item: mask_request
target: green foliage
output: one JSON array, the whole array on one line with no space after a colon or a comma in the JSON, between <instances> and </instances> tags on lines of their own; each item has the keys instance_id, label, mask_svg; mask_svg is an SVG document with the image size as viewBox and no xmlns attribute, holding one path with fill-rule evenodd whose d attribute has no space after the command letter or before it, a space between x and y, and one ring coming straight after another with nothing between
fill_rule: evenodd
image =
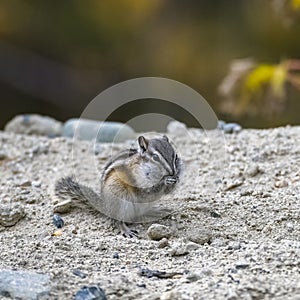
<instances>
[{"instance_id":1,"label":"green foliage","mask_svg":"<svg viewBox=\"0 0 300 300\"><path fill-rule=\"evenodd\" d=\"M294 11L300 10L300 0L291 0L290 3L291 1L291 6Z\"/></svg>"},{"instance_id":2,"label":"green foliage","mask_svg":"<svg viewBox=\"0 0 300 300\"><path fill-rule=\"evenodd\" d=\"M235 66L230 68L230 71L221 84L219 88L219 92L224 97L223 111L238 115L241 114L256 114L260 111L270 115L281 112L284 108L287 100L286 91L288 85L292 86L300 91L300 60L285 60L278 64L268 64L264 63L258 64L251 61L251 65L248 58L231 63ZM237 72L237 70L244 70L244 72Z\"/></svg>"},{"instance_id":3,"label":"green foliage","mask_svg":"<svg viewBox=\"0 0 300 300\"><path fill-rule=\"evenodd\" d=\"M255 96L262 93L264 89L270 87L274 96L279 97L284 97L284 84L287 78L287 72L286 68L284 64L275 65L267 64L261 64L256 67L246 76L245 81L243 85L244 91L247 94Z\"/></svg>"}]
</instances>

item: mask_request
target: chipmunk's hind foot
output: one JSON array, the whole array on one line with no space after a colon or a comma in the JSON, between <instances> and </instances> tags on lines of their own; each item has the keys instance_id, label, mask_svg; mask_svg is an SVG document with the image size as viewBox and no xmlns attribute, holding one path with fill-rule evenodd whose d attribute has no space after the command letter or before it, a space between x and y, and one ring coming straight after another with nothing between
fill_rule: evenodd
<instances>
[{"instance_id":1,"label":"chipmunk's hind foot","mask_svg":"<svg viewBox=\"0 0 300 300\"><path fill-rule=\"evenodd\" d=\"M138 232L135 230L130 229L126 224L125 222L119 222L119 226L120 232L123 236L123 237L128 238L137 238L138 236Z\"/></svg>"}]
</instances>

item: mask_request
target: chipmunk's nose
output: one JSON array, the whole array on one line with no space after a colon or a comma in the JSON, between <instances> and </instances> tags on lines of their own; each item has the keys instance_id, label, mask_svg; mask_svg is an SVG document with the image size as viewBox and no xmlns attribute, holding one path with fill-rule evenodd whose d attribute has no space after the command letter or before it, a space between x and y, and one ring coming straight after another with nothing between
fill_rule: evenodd
<instances>
[{"instance_id":1,"label":"chipmunk's nose","mask_svg":"<svg viewBox=\"0 0 300 300\"><path fill-rule=\"evenodd\" d=\"M176 174L176 168L174 166L170 175L173 176L177 175Z\"/></svg>"},{"instance_id":2,"label":"chipmunk's nose","mask_svg":"<svg viewBox=\"0 0 300 300\"><path fill-rule=\"evenodd\" d=\"M172 174L170 175L174 176L178 174L178 170L175 164L174 163L172 170Z\"/></svg>"}]
</instances>

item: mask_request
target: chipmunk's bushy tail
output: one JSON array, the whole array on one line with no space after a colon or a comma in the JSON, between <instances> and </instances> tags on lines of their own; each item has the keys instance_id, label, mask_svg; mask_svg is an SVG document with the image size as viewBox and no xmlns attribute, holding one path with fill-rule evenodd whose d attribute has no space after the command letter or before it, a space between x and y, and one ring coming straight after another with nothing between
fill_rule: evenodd
<instances>
[{"instance_id":1,"label":"chipmunk's bushy tail","mask_svg":"<svg viewBox=\"0 0 300 300\"><path fill-rule=\"evenodd\" d=\"M77 207L82 208L92 207L97 209L97 204L101 203L100 195L96 193L93 189L87 186L81 184L77 182L73 176L67 176L69 177L64 177L60 179L55 183L54 192L59 201L55 206L54 209L55 212L66 212L73 207Z\"/></svg>"}]
</instances>

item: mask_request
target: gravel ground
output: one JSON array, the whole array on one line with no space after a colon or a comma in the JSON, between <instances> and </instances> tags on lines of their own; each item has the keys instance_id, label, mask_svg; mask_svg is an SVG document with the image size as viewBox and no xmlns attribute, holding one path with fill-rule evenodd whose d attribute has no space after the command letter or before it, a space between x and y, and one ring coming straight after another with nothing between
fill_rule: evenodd
<instances>
[{"instance_id":1,"label":"gravel ground","mask_svg":"<svg viewBox=\"0 0 300 300\"><path fill-rule=\"evenodd\" d=\"M173 194L161 200L162 205L173 209L173 214L152 223L131 225L139 232L139 238L126 239L119 235L117 229L109 219L99 213L92 211L74 210L62 216L65 225L59 233L52 222L54 198L51 191L56 178L74 173L84 182L96 188L98 178L97 173L112 154L131 144L100 145L97 149L98 155L94 156L88 142L76 142L75 154L72 159L72 141L62 138L49 139L40 137L0 133L0 269L26 270L49 275L51 291L44 299L72 299L78 290L84 286L98 285L105 290L108 299L159 299L163 300L184 299L300 299L300 170L300 127L285 127L267 130L243 130L237 134L227 134L223 139L214 131L206 133L200 130L189 129L190 135L170 136L184 160L185 168L181 184ZM151 240L146 231L151 226L150 235L163 229L167 237L159 241ZM150 272L145 269L163 271L168 273Z\"/></svg>"}]
</instances>

